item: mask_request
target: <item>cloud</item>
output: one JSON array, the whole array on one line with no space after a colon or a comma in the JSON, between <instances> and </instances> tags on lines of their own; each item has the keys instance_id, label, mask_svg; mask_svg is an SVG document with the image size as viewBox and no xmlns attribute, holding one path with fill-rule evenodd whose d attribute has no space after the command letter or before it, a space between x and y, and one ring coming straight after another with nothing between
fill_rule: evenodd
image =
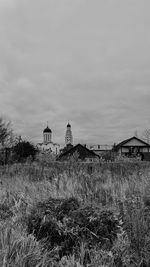
<instances>
[{"instance_id":1,"label":"cloud","mask_svg":"<svg viewBox=\"0 0 150 267\"><path fill-rule=\"evenodd\" d=\"M67 121L71 121L75 142L81 141L96 143L113 143L122 138L130 137L137 130L148 128L149 121L150 79L150 64L149 47L150 43L149 30L150 21L149 12L150 4L148 0L132 0L127 0L123 2L119 0L107 1L60 0L56 1L43 0L10 0L0 1L0 59L0 106L1 114L8 114L13 123L16 132L35 141L40 141L42 137L42 132L47 120L53 131L53 139L58 142L64 143L65 130Z\"/></svg>"},{"instance_id":2,"label":"cloud","mask_svg":"<svg viewBox=\"0 0 150 267\"><path fill-rule=\"evenodd\" d=\"M14 0L0 0L0 4L2 7L7 6L13 5L12 4L16 1Z\"/></svg>"}]
</instances>

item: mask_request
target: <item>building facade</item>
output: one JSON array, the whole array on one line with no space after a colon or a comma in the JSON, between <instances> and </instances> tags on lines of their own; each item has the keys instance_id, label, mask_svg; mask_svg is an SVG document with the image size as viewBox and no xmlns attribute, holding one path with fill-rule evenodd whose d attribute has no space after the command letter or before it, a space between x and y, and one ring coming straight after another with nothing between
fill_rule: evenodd
<instances>
[{"instance_id":1,"label":"building facade","mask_svg":"<svg viewBox=\"0 0 150 267\"><path fill-rule=\"evenodd\" d=\"M93 145L87 145L87 148L93 151L98 155L100 156L105 152L107 152L112 151L113 145L105 145L95 144Z\"/></svg>"},{"instance_id":2,"label":"building facade","mask_svg":"<svg viewBox=\"0 0 150 267\"><path fill-rule=\"evenodd\" d=\"M43 131L43 142L37 144L38 147L41 152L54 153L56 155L58 155L60 151L60 145L56 143L52 142L52 131L48 126L47 124L47 126Z\"/></svg>"},{"instance_id":3,"label":"building facade","mask_svg":"<svg viewBox=\"0 0 150 267\"><path fill-rule=\"evenodd\" d=\"M150 160L150 145L142 140L134 136L130 138L125 140L114 146L114 150L120 154L127 156L132 156L141 155L143 160Z\"/></svg>"}]
</instances>

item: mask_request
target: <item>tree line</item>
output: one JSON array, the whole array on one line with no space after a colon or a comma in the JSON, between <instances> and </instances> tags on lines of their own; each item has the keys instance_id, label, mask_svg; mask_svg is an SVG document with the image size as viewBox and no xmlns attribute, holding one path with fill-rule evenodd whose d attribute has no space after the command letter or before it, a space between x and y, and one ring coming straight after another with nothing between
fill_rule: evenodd
<instances>
[{"instance_id":1,"label":"tree line","mask_svg":"<svg viewBox=\"0 0 150 267\"><path fill-rule=\"evenodd\" d=\"M8 122L1 117L0 118L0 164L6 164L9 162L13 163L14 162L21 162L25 161L29 158L31 159L29 160L34 160L36 155L38 151L36 147L30 141L24 140L19 136L15 135L11 126L11 122L10 121Z\"/></svg>"}]
</instances>

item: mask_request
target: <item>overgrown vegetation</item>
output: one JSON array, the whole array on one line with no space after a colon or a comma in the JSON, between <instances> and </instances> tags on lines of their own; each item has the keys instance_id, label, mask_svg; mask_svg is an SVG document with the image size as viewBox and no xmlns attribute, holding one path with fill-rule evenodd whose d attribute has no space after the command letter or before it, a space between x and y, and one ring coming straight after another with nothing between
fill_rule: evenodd
<instances>
[{"instance_id":1,"label":"overgrown vegetation","mask_svg":"<svg viewBox=\"0 0 150 267\"><path fill-rule=\"evenodd\" d=\"M38 241L39 240L43 241L43 245L49 250L54 250L59 260L64 256L69 256L74 254L77 257L79 254L82 243L86 242L86 248L89 252L91 248L104 248L111 249L112 245L114 241L117 237L117 233L120 233L120 228L119 222L110 210L103 210L98 207L89 205L83 205L79 204L78 200L74 198L62 199L51 198L44 202L39 202L32 210L30 214L27 219L28 233L34 235ZM88 259L84 259L84 262L89 263L91 258L88 255Z\"/></svg>"},{"instance_id":2,"label":"overgrown vegetation","mask_svg":"<svg viewBox=\"0 0 150 267\"><path fill-rule=\"evenodd\" d=\"M24 161L28 158L32 158L30 159L34 160L37 152L37 150L33 144L27 141L22 141L17 143L13 146L12 151L13 155L12 156L12 160L15 161L19 162Z\"/></svg>"},{"instance_id":3,"label":"overgrown vegetation","mask_svg":"<svg viewBox=\"0 0 150 267\"><path fill-rule=\"evenodd\" d=\"M11 165L0 166L0 229L1 233L0 238L0 266L36 267L61 266L75 267L88 266L92 267L107 266L150 266L150 164L142 162L98 163L85 164L73 160L65 164L57 162L43 162L18 163Z\"/></svg>"}]
</instances>

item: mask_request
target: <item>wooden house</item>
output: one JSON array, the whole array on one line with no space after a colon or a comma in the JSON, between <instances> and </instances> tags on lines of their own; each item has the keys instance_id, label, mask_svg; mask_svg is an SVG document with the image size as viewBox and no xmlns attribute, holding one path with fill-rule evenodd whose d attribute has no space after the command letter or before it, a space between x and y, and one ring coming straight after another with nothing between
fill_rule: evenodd
<instances>
[{"instance_id":1,"label":"wooden house","mask_svg":"<svg viewBox=\"0 0 150 267\"><path fill-rule=\"evenodd\" d=\"M99 156L94 153L93 151L88 149L87 147L80 144L78 144L74 146L70 149L62 153L58 156L57 160L64 161L66 161L70 159L73 155L77 154L79 159L85 162L97 162L99 160Z\"/></svg>"},{"instance_id":2,"label":"wooden house","mask_svg":"<svg viewBox=\"0 0 150 267\"><path fill-rule=\"evenodd\" d=\"M114 150L117 152L126 156L132 156L141 155L142 157L142 159L149 160L150 160L150 145L144 141L134 136L121 142L116 145L115 144Z\"/></svg>"}]
</instances>

